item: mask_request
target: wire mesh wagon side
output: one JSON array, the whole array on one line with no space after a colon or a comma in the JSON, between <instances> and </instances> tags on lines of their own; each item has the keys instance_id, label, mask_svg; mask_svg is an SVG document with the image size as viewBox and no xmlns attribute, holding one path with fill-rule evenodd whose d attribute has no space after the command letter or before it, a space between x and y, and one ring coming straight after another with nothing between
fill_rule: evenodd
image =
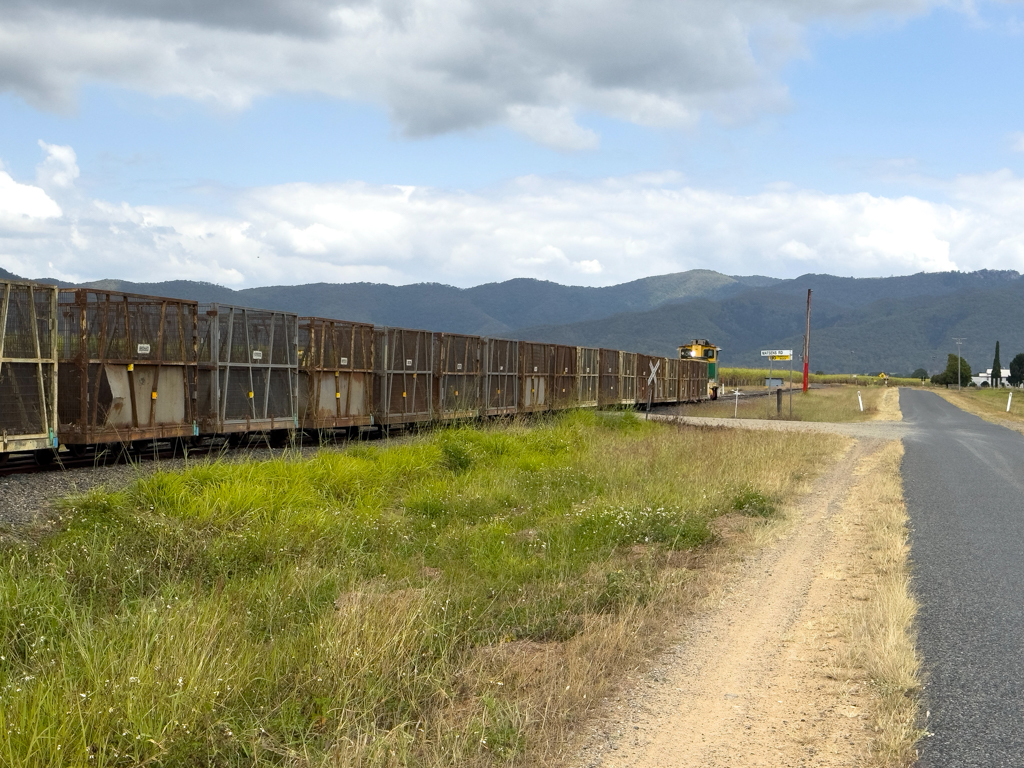
<instances>
[{"instance_id":1,"label":"wire mesh wagon side","mask_svg":"<svg viewBox=\"0 0 1024 768\"><path fill-rule=\"evenodd\" d=\"M383 327L374 330L374 400L375 418L380 424L389 425L409 424L430 421L433 417L432 397L434 370L434 345L433 334L428 331Z\"/></svg>"},{"instance_id":2,"label":"wire mesh wagon side","mask_svg":"<svg viewBox=\"0 0 1024 768\"><path fill-rule=\"evenodd\" d=\"M560 345L554 345L554 384L552 404L555 409L563 409L575 407L578 403L579 393L578 368L578 348L574 346Z\"/></svg>"},{"instance_id":3,"label":"wire mesh wagon side","mask_svg":"<svg viewBox=\"0 0 1024 768\"><path fill-rule=\"evenodd\" d=\"M213 303L200 305L198 319L199 336L198 351L199 385L198 408L201 418L201 433L226 435L249 432L274 433L274 438L283 439L298 426L298 316L290 313Z\"/></svg>"},{"instance_id":4,"label":"wire mesh wagon side","mask_svg":"<svg viewBox=\"0 0 1024 768\"><path fill-rule=\"evenodd\" d=\"M599 352L599 379L598 402L599 406L604 407L616 405L621 401L621 353L617 350L602 348Z\"/></svg>"},{"instance_id":5,"label":"wire mesh wagon side","mask_svg":"<svg viewBox=\"0 0 1024 768\"><path fill-rule=\"evenodd\" d=\"M521 341L519 345L520 359L519 408L520 412L529 412L546 411L552 408L554 377L554 345L535 342Z\"/></svg>"},{"instance_id":6,"label":"wire mesh wagon side","mask_svg":"<svg viewBox=\"0 0 1024 768\"><path fill-rule=\"evenodd\" d=\"M0 280L0 463L5 462L9 453L53 449L57 447L57 358L58 350L56 328L57 304L57 288L28 282Z\"/></svg>"},{"instance_id":7,"label":"wire mesh wagon side","mask_svg":"<svg viewBox=\"0 0 1024 768\"><path fill-rule=\"evenodd\" d=\"M58 396L59 440L68 447L194 436L198 427L194 396L197 378L196 341L198 304L192 301L90 289L73 288L59 290L57 319L59 338Z\"/></svg>"},{"instance_id":8,"label":"wire mesh wagon side","mask_svg":"<svg viewBox=\"0 0 1024 768\"><path fill-rule=\"evenodd\" d=\"M599 403L600 375L600 350L596 348L577 347L577 379L578 383L577 396L577 404L582 407L596 407Z\"/></svg>"},{"instance_id":9,"label":"wire mesh wagon side","mask_svg":"<svg viewBox=\"0 0 1024 768\"><path fill-rule=\"evenodd\" d=\"M483 391L484 341L482 337L450 333L434 333L436 374L435 381L435 414L437 419L446 420L475 418L481 415Z\"/></svg>"},{"instance_id":10,"label":"wire mesh wagon side","mask_svg":"<svg viewBox=\"0 0 1024 768\"><path fill-rule=\"evenodd\" d=\"M299 412L303 429L320 430L342 429L373 425L373 325L313 317L301 317L299 321Z\"/></svg>"},{"instance_id":11,"label":"wire mesh wagon side","mask_svg":"<svg viewBox=\"0 0 1024 768\"><path fill-rule=\"evenodd\" d=\"M519 391L519 341L488 338L484 340L484 386L485 398L483 406L484 415L498 416L503 415L513 415L517 412Z\"/></svg>"},{"instance_id":12,"label":"wire mesh wagon side","mask_svg":"<svg viewBox=\"0 0 1024 768\"><path fill-rule=\"evenodd\" d=\"M637 376L638 354L630 352L620 352L620 404L627 405L634 405L638 403Z\"/></svg>"}]
</instances>

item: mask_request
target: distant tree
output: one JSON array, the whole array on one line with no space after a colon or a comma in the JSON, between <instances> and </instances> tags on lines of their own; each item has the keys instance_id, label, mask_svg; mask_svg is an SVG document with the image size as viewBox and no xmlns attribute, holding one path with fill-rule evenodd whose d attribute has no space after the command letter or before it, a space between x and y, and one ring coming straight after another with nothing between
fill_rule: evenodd
<instances>
[{"instance_id":1,"label":"distant tree","mask_svg":"<svg viewBox=\"0 0 1024 768\"><path fill-rule=\"evenodd\" d=\"M824 371L820 370L816 370L815 373L815 375L824 375Z\"/></svg>"},{"instance_id":2,"label":"distant tree","mask_svg":"<svg viewBox=\"0 0 1024 768\"><path fill-rule=\"evenodd\" d=\"M1007 380L1010 385L1017 386L1024 384L1024 353L1018 353L1011 361L1009 365L1010 374Z\"/></svg>"},{"instance_id":3,"label":"distant tree","mask_svg":"<svg viewBox=\"0 0 1024 768\"><path fill-rule=\"evenodd\" d=\"M919 368L914 370L910 377L923 380L929 378L928 375L927 370L923 368Z\"/></svg>"},{"instance_id":4,"label":"distant tree","mask_svg":"<svg viewBox=\"0 0 1024 768\"><path fill-rule=\"evenodd\" d=\"M959 362L960 386L969 386L971 378L971 369L969 365L966 361L954 354L949 354L945 371L932 377L931 381L935 384L948 386L957 384L958 362Z\"/></svg>"},{"instance_id":5,"label":"distant tree","mask_svg":"<svg viewBox=\"0 0 1024 768\"><path fill-rule=\"evenodd\" d=\"M999 342L997 339L990 383L991 387L999 387L1001 379L1001 367L999 347Z\"/></svg>"}]
</instances>

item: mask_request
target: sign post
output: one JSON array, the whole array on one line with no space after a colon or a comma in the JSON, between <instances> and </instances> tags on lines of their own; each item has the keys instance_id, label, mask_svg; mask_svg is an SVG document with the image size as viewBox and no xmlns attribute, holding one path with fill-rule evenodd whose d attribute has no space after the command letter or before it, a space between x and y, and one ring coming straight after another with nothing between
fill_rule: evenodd
<instances>
[{"instance_id":1,"label":"sign post","mask_svg":"<svg viewBox=\"0 0 1024 768\"><path fill-rule=\"evenodd\" d=\"M761 350L761 356L769 358L769 376L766 384L767 394L770 395L773 369L773 362L777 360L780 361L790 360L790 418L792 418L792 365L793 353L792 349L775 349L773 350ZM768 412L770 418L770 403L769 401Z\"/></svg>"}]
</instances>

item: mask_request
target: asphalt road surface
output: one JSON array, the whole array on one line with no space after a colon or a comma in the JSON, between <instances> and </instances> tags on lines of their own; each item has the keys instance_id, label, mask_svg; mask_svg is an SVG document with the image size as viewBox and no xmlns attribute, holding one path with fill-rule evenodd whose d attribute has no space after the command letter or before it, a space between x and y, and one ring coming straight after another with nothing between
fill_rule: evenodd
<instances>
[{"instance_id":1,"label":"asphalt road surface","mask_svg":"<svg viewBox=\"0 0 1024 768\"><path fill-rule=\"evenodd\" d=\"M931 711L927 729L935 735L921 741L921 767L1024 766L1024 436L964 412L934 394L904 389L899 402L904 418L913 428L904 437L905 455L902 468L906 500L912 527L911 541L915 591L920 601L919 642L926 670L925 707Z\"/></svg>"}]
</instances>

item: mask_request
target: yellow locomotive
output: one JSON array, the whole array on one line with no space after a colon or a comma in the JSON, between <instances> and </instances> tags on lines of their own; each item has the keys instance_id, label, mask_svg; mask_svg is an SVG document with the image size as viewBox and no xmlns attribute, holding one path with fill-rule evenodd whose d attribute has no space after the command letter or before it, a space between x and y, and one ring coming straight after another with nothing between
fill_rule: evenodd
<instances>
[{"instance_id":1,"label":"yellow locomotive","mask_svg":"<svg viewBox=\"0 0 1024 768\"><path fill-rule=\"evenodd\" d=\"M719 361L721 349L706 339L694 339L690 343L678 347L680 359L696 358L705 360L708 364L708 397L713 400L717 399L720 384L718 375Z\"/></svg>"}]
</instances>

